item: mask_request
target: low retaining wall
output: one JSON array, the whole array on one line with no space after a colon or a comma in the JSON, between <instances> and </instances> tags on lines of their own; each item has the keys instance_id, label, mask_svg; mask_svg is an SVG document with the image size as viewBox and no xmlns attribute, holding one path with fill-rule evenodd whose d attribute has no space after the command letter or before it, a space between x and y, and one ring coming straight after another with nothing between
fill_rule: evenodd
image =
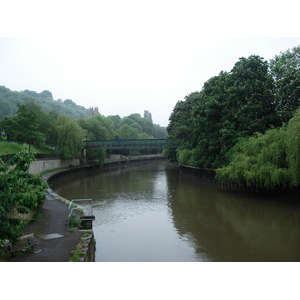
<instances>
[{"instance_id":1,"label":"low retaining wall","mask_svg":"<svg viewBox=\"0 0 300 300\"><path fill-rule=\"evenodd\" d=\"M100 165L95 165L97 164L93 165L88 165L73 167L65 169L58 170L48 173L46 173L43 177L47 182L50 185L55 181L61 178L72 174L79 173L83 172L87 170L91 170L95 169L100 168Z\"/></svg>"},{"instance_id":2,"label":"low retaining wall","mask_svg":"<svg viewBox=\"0 0 300 300\"><path fill-rule=\"evenodd\" d=\"M11 212L6 215L13 218L16 218L22 220L24 223L24 221L28 221L33 218L37 211L35 210L30 211L30 213L26 214L22 214L18 213L16 206Z\"/></svg>"},{"instance_id":3,"label":"low retaining wall","mask_svg":"<svg viewBox=\"0 0 300 300\"><path fill-rule=\"evenodd\" d=\"M71 259L70 257L69 262L95 262L95 242L94 235L92 231L86 231L86 232L83 236L80 241L75 248L71 253Z\"/></svg>"},{"instance_id":4,"label":"low retaining wall","mask_svg":"<svg viewBox=\"0 0 300 300\"><path fill-rule=\"evenodd\" d=\"M110 166L128 164L132 164L141 162L145 161L161 159L166 159L166 157L143 157L139 158L135 158L123 160L116 160L106 161L103 166L99 164L95 163L88 165L80 165L72 167L67 166L66 169L57 170L43 175L43 178L47 181L49 185L55 181L61 178L72 174L84 172L85 171L97 169Z\"/></svg>"},{"instance_id":5,"label":"low retaining wall","mask_svg":"<svg viewBox=\"0 0 300 300\"><path fill-rule=\"evenodd\" d=\"M218 182L216 179L216 171L212 169L206 169L198 168L190 166L183 165L181 166L180 167L180 172L185 175L191 176L191 177L207 181L212 182Z\"/></svg>"},{"instance_id":6,"label":"low retaining wall","mask_svg":"<svg viewBox=\"0 0 300 300\"><path fill-rule=\"evenodd\" d=\"M50 160L39 160L33 161L30 165L29 169L29 173L34 174L38 174L44 171L44 170L48 170L60 168L67 168L71 166L78 166L80 165L80 161L79 159L75 159L57 160L52 160L48 159Z\"/></svg>"}]
</instances>

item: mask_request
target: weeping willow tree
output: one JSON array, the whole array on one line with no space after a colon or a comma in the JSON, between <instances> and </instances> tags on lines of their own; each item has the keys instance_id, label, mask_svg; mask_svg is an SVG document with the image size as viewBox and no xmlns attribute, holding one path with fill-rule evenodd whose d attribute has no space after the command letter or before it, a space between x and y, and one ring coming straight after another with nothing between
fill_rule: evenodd
<instances>
[{"instance_id":1,"label":"weeping willow tree","mask_svg":"<svg viewBox=\"0 0 300 300\"><path fill-rule=\"evenodd\" d=\"M251 137L238 142L234 148L231 163L227 166L217 170L217 177L220 181L235 183L252 187L269 189L298 187L300 183L300 111L299 108L295 115L290 121L287 127L269 130L264 134L256 134Z\"/></svg>"},{"instance_id":2,"label":"weeping willow tree","mask_svg":"<svg viewBox=\"0 0 300 300\"><path fill-rule=\"evenodd\" d=\"M291 184L292 186L296 186L300 185L300 107L296 112L294 116L290 121L288 125L287 132L286 140L287 150L287 160L289 167L291 175Z\"/></svg>"},{"instance_id":3,"label":"weeping willow tree","mask_svg":"<svg viewBox=\"0 0 300 300\"><path fill-rule=\"evenodd\" d=\"M192 150L186 149L177 149L177 161L182 165L188 164L187 163L191 157L192 155Z\"/></svg>"},{"instance_id":4,"label":"weeping willow tree","mask_svg":"<svg viewBox=\"0 0 300 300\"><path fill-rule=\"evenodd\" d=\"M59 115L54 127L55 134L58 147L63 158L68 159L72 159L78 157L83 147L84 134L82 128L78 125L76 121L65 115Z\"/></svg>"}]
</instances>

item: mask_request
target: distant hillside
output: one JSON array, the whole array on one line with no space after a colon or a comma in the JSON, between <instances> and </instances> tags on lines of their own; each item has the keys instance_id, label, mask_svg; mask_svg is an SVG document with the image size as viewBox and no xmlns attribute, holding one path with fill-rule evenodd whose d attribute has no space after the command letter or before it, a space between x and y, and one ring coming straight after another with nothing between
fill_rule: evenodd
<instances>
[{"instance_id":1,"label":"distant hillside","mask_svg":"<svg viewBox=\"0 0 300 300\"><path fill-rule=\"evenodd\" d=\"M90 110L78 105L69 99L62 101L61 99L55 100L53 98L52 93L46 90L40 93L33 91L26 90L20 92L12 91L4 86L0 86L0 120L7 116L11 116L15 115L18 109L18 104L25 104L33 101L41 107L43 111L48 112L53 110L59 114L67 115L74 119L87 118L89 117L89 111Z\"/></svg>"}]
</instances>

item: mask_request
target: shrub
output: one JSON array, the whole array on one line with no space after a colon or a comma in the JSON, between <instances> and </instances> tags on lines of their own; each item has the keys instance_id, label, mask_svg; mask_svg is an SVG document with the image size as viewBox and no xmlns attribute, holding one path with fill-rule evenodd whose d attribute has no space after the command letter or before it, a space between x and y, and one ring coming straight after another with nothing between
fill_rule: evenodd
<instances>
[{"instance_id":1,"label":"shrub","mask_svg":"<svg viewBox=\"0 0 300 300\"><path fill-rule=\"evenodd\" d=\"M13 243L17 242L21 235L21 231L25 225L25 224L21 217L17 216L13 213L14 209L21 216L27 214L31 211L38 208L43 202L45 198L45 190L47 187L47 183L38 177L40 176L31 174L28 171L30 164L34 157L33 154L28 152L25 149L17 154L10 160L7 162L8 166L6 165L0 159L0 242L4 240L9 240Z\"/></svg>"}]
</instances>

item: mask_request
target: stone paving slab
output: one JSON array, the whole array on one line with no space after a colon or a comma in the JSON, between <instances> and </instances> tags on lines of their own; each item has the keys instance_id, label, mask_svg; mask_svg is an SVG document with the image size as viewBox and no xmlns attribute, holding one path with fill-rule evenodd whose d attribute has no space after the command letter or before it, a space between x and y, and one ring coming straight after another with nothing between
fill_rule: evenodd
<instances>
[{"instance_id":1,"label":"stone paving slab","mask_svg":"<svg viewBox=\"0 0 300 300\"><path fill-rule=\"evenodd\" d=\"M63 235L56 233L50 233L52 234L48 234L40 235L38 236L45 240L56 239L56 238L60 238L64 237Z\"/></svg>"}]
</instances>

